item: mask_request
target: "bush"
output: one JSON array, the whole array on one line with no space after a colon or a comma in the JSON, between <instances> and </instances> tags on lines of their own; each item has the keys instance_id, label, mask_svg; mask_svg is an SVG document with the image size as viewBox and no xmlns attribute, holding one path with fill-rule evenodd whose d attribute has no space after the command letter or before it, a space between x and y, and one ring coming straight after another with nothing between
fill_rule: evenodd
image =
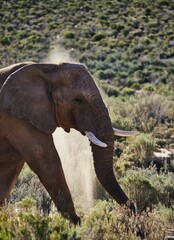
<instances>
[{"instance_id":1,"label":"bush","mask_svg":"<svg viewBox=\"0 0 174 240\"><path fill-rule=\"evenodd\" d=\"M27 196L23 199L21 200L23 201L18 202L16 205L20 208L24 209L26 211L30 210L32 207L36 207L36 201L31 197Z\"/></svg>"},{"instance_id":2,"label":"bush","mask_svg":"<svg viewBox=\"0 0 174 240\"><path fill-rule=\"evenodd\" d=\"M131 200L136 203L137 208L139 212L142 212L143 210L147 210L148 206L151 210L153 205L158 203L158 193L157 191L152 185L147 177L143 175L141 170L137 171L130 170L127 174L121 181L122 184L129 196Z\"/></svg>"},{"instance_id":3,"label":"bush","mask_svg":"<svg viewBox=\"0 0 174 240\"><path fill-rule=\"evenodd\" d=\"M47 214L51 211L52 203L52 202L48 194L38 178L29 168L28 166L25 166L20 175L17 182L10 195L9 202L14 204L16 203L20 204L20 201L24 202L22 203L33 201L35 202L35 204L40 211L40 212L47 213Z\"/></svg>"},{"instance_id":4,"label":"bush","mask_svg":"<svg viewBox=\"0 0 174 240\"><path fill-rule=\"evenodd\" d=\"M122 89L121 94L124 96L129 96L134 94L135 92L135 90L131 88L126 87Z\"/></svg>"},{"instance_id":5,"label":"bush","mask_svg":"<svg viewBox=\"0 0 174 240\"><path fill-rule=\"evenodd\" d=\"M153 212L143 213L135 217L129 215L126 209L120 208L113 202L100 201L97 204L83 223L80 230L80 234L84 240L88 240L89 239L94 240L99 240L112 239L116 240L135 239L142 239L155 240L164 239L165 231L165 227L166 225L159 215Z\"/></svg>"},{"instance_id":6,"label":"bush","mask_svg":"<svg viewBox=\"0 0 174 240\"><path fill-rule=\"evenodd\" d=\"M3 45L9 45L11 40L10 40L9 36L4 36L0 38L0 43Z\"/></svg>"},{"instance_id":7,"label":"bush","mask_svg":"<svg viewBox=\"0 0 174 240\"><path fill-rule=\"evenodd\" d=\"M144 210L148 208L152 209L153 205L161 204L168 208L172 206L174 203L174 178L173 173L165 173L165 172L158 174L155 168L156 167L151 167L148 169L140 169L132 170L134 169L129 170L126 172L126 176L120 180L123 187L128 194L130 198L131 199L135 202L139 211L140 211ZM173 211L172 208L171 211Z\"/></svg>"},{"instance_id":8,"label":"bush","mask_svg":"<svg viewBox=\"0 0 174 240\"><path fill-rule=\"evenodd\" d=\"M174 206L173 205L171 209L171 206L170 208L165 206L166 205L159 204L154 207L154 212L162 217L160 218L163 219L166 223L170 223L172 226L174 223L174 213L172 209L173 209Z\"/></svg>"},{"instance_id":9,"label":"bush","mask_svg":"<svg viewBox=\"0 0 174 240\"><path fill-rule=\"evenodd\" d=\"M93 37L94 42L95 41L99 41L103 39L104 37L105 39L105 34L101 32L96 33Z\"/></svg>"},{"instance_id":10,"label":"bush","mask_svg":"<svg viewBox=\"0 0 174 240\"><path fill-rule=\"evenodd\" d=\"M0 239L7 240L24 240L22 239L29 240L38 239L47 240L60 240L64 239L75 240L81 240L77 235L77 231L73 225L69 224L68 220L66 220L56 213L52 217L46 216L41 216L36 212L30 214L30 210L24 212L22 211L15 212L13 208L9 208L1 211L0 220Z\"/></svg>"},{"instance_id":11,"label":"bush","mask_svg":"<svg viewBox=\"0 0 174 240\"><path fill-rule=\"evenodd\" d=\"M64 32L63 30L63 34L62 32L64 38L67 39L74 39L75 35L74 32L66 30Z\"/></svg>"},{"instance_id":12,"label":"bush","mask_svg":"<svg viewBox=\"0 0 174 240\"><path fill-rule=\"evenodd\" d=\"M134 99L132 99L132 117L136 127L141 131L146 132L151 132L157 124L163 122L166 116L167 116L168 104L167 100L163 97L155 93L151 93L143 91L141 91L136 94Z\"/></svg>"},{"instance_id":13,"label":"bush","mask_svg":"<svg viewBox=\"0 0 174 240\"><path fill-rule=\"evenodd\" d=\"M149 134L141 134L134 138L132 138L127 140L128 144L128 147L123 150L120 161L124 160L126 162L130 161L132 166L133 165L139 167L148 167L153 160L153 154L156 148L156 146L155 139Z\"/></svg>"},{"instance_id":14,"label":"bush","mask_svg":"<svg viewBox=\"0 0 174 240\"><path fill-rule=\"evenodd\" d=\"M31 213L30 210L24 212L20 211L16 212L14 208L10 207L6 209L1 210L0 221L0 239L7 240L40 240L38 239L47 240L89 240L87 239L96 240L112 239L116 240L135 239L142 239L155 240L164 239L164 235L166 230L166 222L163 217L162 207L160 211L156 208L155 211L139 214L136 216L131 216L128 210L120 207L115 203L111 201L108 202L104 201L99 201L89 214L83 220L81 226L75 226L71 224L57 213L50 216L40 216L37 212ZM158 212L162 213L160 216Z\"/></svg>"},{"instance_id":15,"label":"bush","mask_svg":"<svg viewBox=\"0 0 174 240\"><path fill-rule=\"evenodd\" d=\"M106 83L103 83L101 84L102 88L106 94L110 97L113 96L117 97L119 94L118 89L115 87L111 85Z\"/></svg>"},{"instance_id":16,"label":"bush","mask_svg":"<svg viewBox=\"0 0 174 240\"><path fill-rule=\"evenodd\" d=\"M130 103L120 97L114 98L113 97L108 99L107 100L107 108L108 106L110 116L114 127L122 129L129 130L133 129L134 127L131 117L130 113L131 109L131 107ZM119 95L119 88L116 88L118 92Z\"/></svg>"}]
</instances>

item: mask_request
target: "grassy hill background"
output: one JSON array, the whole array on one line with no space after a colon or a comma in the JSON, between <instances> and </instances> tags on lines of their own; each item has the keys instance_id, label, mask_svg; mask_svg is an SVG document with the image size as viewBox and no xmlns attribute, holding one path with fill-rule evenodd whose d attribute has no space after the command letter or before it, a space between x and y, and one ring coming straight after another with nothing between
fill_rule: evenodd
<instances>
[{"instance_id":1,"label":"grassy hill background","mask_svg":"<svg viewBox=\"0 0 174 240\"><path fill-rule=\"evenodd\" d=\"M23 1L14 1L3 1L1 9L1 27L0 31L1 55L2 55L1 64L6 65L14 62L14 58L19 61L30 60L40 61L48 54L50 44L58 37L62 37L62 44L71 50L75 59L86 64L90 69L93 74L101 80L107 81L118 89L122 90L123 86L131 89L129 93L134 93L135 90L148 87L155 89L161 86L161 84L168 84L169 89L173 87L173 81L174 35L173 31L174 27L174 2L169 0L141 1L130 1L126 0L120 1L84 1L60 1L50 0L50 2L29 0Z\"/></svg>"},{"instance_id":2,"label":"grassy hill background","mask_svg":"<svg viewBox=\"0 0 174 240\"><path fill-rule=\"evenodd\" d=\"M1 1L0 8L0 67L6 66L17 62L29 60L43 62L54 45L60 44L69 51L73 59L86 65L108 97L106 101L114 127L128 129L137 129L143 133L135 139L117 139L114 168L121 184L129 195L136 203L140 211L149 210L137 218L128 218L128 214L112 202L101 201L97 204L92 212L85 217L81 227L75 229L58 215L39 217L37 210L48 211L51 203L41 188L35 177L28 169L24 170L12 195L13 204L17 202L27 213L15 213L13 206L9 206L8 211L1 213L0 224L0 239L24 239L47 239L136 239L138 223L140 225L146 239L163 239L168 228L174 225L174 132L174 1L166 0L143 1L139 0L95 0L91 1L63 0L37 1L33 0ZM109 199L103 192L98 191L96 199ZM29 191L28 183L32 183L32 187ZM107 210L112 206L112 214ZM26 238L26 231L30 237ZM15 238L14 229L17 233Z\"/></svg>"}]
</instances>

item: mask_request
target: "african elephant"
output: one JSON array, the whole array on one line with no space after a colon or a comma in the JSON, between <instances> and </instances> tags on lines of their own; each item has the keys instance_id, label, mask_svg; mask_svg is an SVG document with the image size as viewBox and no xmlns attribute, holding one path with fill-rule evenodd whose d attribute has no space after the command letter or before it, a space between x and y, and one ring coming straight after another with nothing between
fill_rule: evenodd
<instances>
[{"instance_id":1,"label":"african elephant","mask_svg":"<svg viewBox=\"0 0 174 240\"><path fill-rule=\"evenodd\" d=\"M57 127L63 127L68 133L72 127L85 135L89 138L92 149L94 162L94 166L98 179L109 194L120 204L124 204L130 207L134 208L116 180L113 171L113 159L114 131L116 135L136 135L138 132L126 132L116 129L113 130L107 109L103 102L98 89L92 77L86 68L80 64L71 63L49 64L38 64L30 62L26 62L7 67L0 70L0 175L0 205L4 204L25 162L38 176L40 180L50 195L57 208L64 216L68 216L76 225L81 219L77 216L69 189L66 182L60 159L53 142L52 134Z\"/></svg>"}]
</instances>

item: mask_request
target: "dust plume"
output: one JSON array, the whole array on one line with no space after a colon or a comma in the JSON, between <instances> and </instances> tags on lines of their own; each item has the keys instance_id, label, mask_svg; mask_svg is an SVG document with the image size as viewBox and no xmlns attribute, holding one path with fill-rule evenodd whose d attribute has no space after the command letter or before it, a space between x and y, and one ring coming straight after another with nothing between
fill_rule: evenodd
<instances>
[{"instance_id":1,"label":"dust plume","mask_svg":"<svg viewBox=\"0 0 174 240\"><path fill-rule=\"evenodd\" d=\"M76 201L76 204L81 205L82 208L87 210L87 208L92 206L93 202L94 185L95 181L95 175L93 167L92 156L88 140L85 136L83 136L78 132L72 129L70 133L66 133L63 129L59 128L53 133L55 144L60 156L65 174L67 182L73 197ZM85 204L83 207L83 202Z\"/></svg>"},{"instance_id":2,"label":"dust plume","mask_svg":"<svg viewBox=\"0 0 174 240\"><path fill-rule=\"evenodd\" d=\"M62 162L63 167L66 179L74 200L75 200L75 205L79 206L85 210L88 210L93 204L93 198L95 186L95 179L96 179L94 170L91 150L88 139L84 136L83 136L78 132L72 129L70 133L66 133L63 129L57 128L53 135L55 144ZM61 47L57 46L52 49L46 61L53 63L65 62L70 61L68 62L73 62L70 56L68 51Z\"/></svg>"},{"instance_id":3,"label":"dust plume","mask_svg":"<svg viewBox=\"0 0 174 240\"><path fill-rule=\"evenodd\" d=\"M64 48L58 45L57 45L53 47L52 48L49 53L46 59L47 62L52 63L68 62L73 62L73 60L70 56L70 52Z\"/></svg>"}]
</instances>

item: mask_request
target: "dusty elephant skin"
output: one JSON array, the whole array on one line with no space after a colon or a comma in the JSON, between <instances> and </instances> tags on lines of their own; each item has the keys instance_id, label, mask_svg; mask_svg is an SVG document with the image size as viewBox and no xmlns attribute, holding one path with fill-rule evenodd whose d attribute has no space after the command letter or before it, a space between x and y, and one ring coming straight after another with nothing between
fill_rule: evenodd
<instances>
[{"instance_id":1,"label":"dusty elephant skin","mask_svg":"<svg viewBox=\"0 0 174 240\"><path fill-rule=\"evenodd\" d=\"M66 182L60 159L53 142L52 134L57 127L62 127L68 132L72 127L90 138L93 155L95 171L99 180L109 194L120 204L124 204L134 209L133 204L130 204L128 198L119 185L115 178L113 171L113 156L114 134L108 112L103 102L97 87L93 79L87 70L83 65L70 63L52 64L37 64L28 62L14 65L0 70L0 84L1 88L0 93L0 204L3 205L16 181L25 161L32 170L36 173L57 207L63 216L68 216L75 224L80 222L80 218L76 215L71 195Z\"/></svg>"}]
</instances>

